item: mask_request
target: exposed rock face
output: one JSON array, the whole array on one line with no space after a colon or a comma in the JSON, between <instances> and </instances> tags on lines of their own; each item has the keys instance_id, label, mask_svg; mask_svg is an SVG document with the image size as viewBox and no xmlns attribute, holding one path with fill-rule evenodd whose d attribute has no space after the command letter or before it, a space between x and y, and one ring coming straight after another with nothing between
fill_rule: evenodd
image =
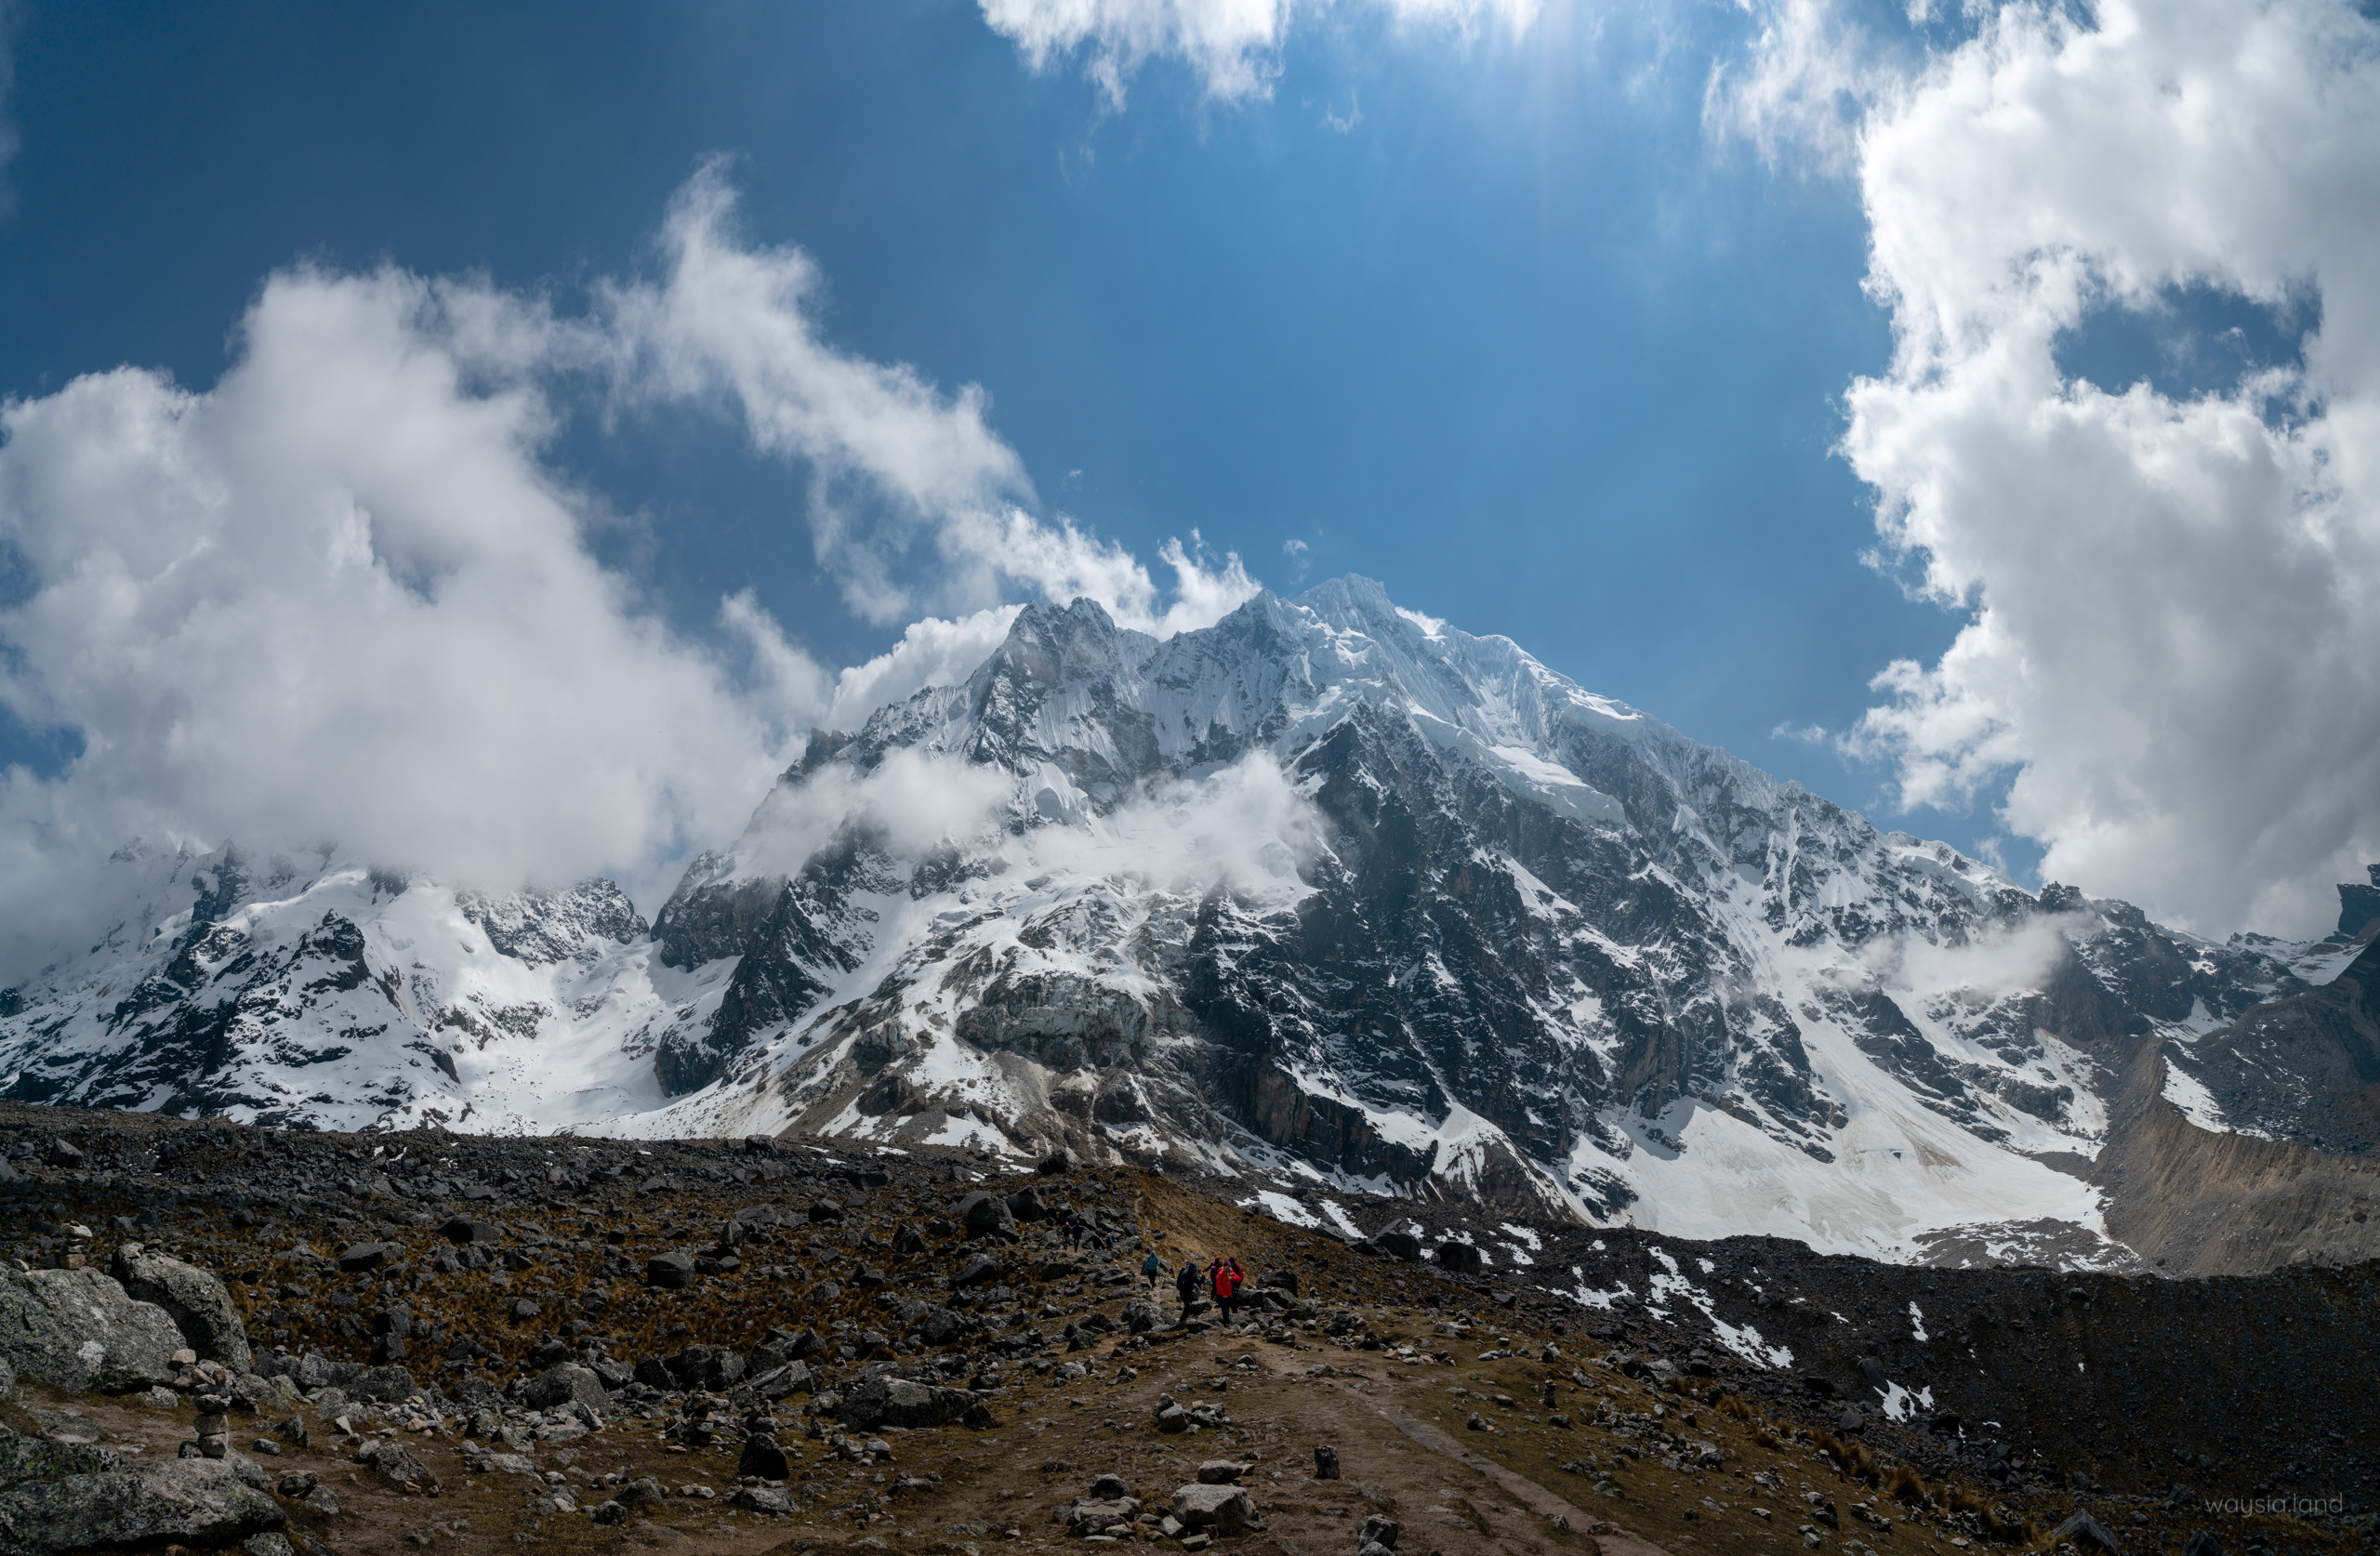
<instances>
[{"instance_id":1,"label":"exposed rock face","mask_svg":"<svg viewBox=\"0 0 2380 1556\"><path fill-rule=\"evenodd\" d=\"M132 1464L92 1449L36 1443L9 1434L0 1437L0 1551L9 1556L54 1556L91 1549L148 1549L173 1544L205 1549L219 1549L282 1527L285 1517L272 1497L243 1482L240 1468L229 1460L196 1458Z\"/></svg>"},{"instance_id":2,"label":"exposed rock face","mask_svg":"<svg viewBox=\"0 0 2380 1556\"><path fill-rule=\"evenodd\" d=\"M42 1381L70 1391L125 1392L171 1382L177 1374L172 1354L186 1344L183 1335L165 1309L129 1297L118 1283L98 1270L0 1271L0 1355L19 1378Z\"/></svg>"},{"instance_id":3,"label":"exposed rock face","mask_svg":"<svg viewBox=\"0 0 2380 1556\"><path fill-rule=\"evenodd\" d=\"M2196 1084L2207 1100L2201 1120L2350 1155L2363 1155L2380 1146L2380 939L2373 939L2327 984L2282 996L2247 1011L2226 1027L2166 1044L2167 1062ZM2342 894L2367 889L2341 886Z\"/></svg>"},{"instance_id":4,"label":"exposed rock face","mask_svg":"<svg viewBox=\"0 0 2380 1556\"><path fill-rule=\"evenodd\" d=\"M702 855L647 929L613 886L492 899L329 860L258 862L236 851L130 860L161 881L102 949L20 987L0 1035L17 1097L251 1114L269 1122L516 1128L598 1123L641 1135L819 1131L891 1143L970 1145L1035 1161L1053 1151L1365 1188L1711 1234L1761 1232L1901 1259L2014 1227L2063 1259L2120 1262L2089 1168L2139 1056L2156 1052L2189 1115L2353 1153L2380 1132L2380 1046L2350 964L2380 886L2343 889L2341 934L2309 945L2197 940L2064 885L2028 893L1990 866L1868 821L1553 673L1503 639L1473 636L1395 605L1376 584L1347 577L1290 600L1262 594L1211 627L1162 640L1118 627L1095 603L1030 608L965 684L931 689L812 742L733 845ZM434 921L456 950L393 954L399 922Z\"/></svg>"},{"instance_id":5,"label":"exposed rock face","mask_svg":"<svg viewBox=\"0 0 2380 1556\"><path fill-rule=\"evenodd\" d=\"M1721 1190L1699 1151L1793 1180L1855 1152L1931 1166L1937 1226L2064 1220L2090 1259L2077 1190L2039 1159L2096 1153L2131 1056L2306 986L2307 947L2202 944L2065 887L2033 894L1947 848L1891 833L1554 676L1501 640L1473 638L1396 609L1374 585L1344 579L1290 603L1263 596L1211 629L1159 642L1117 627L1095 605L1030 609L966 686L925 691L849 735L823 736L761 807L744 840L692 870L660 917L682 959L737 945L732 994L686 1077L715 1075L703 1114L862 1135L1258 1164L1289 1156L1334 1177L1523 1207L1654 1220L1692 1200L1677 1229L1792 1231ZM926 771L953 793L987 781L986 811L930 845L895 836L863 797ZM828 792L863 796L824 844L785 840ZM1907 1250L1907 1223L1830 1246ZM1845 1202L1825 1216L1841 1235L1864 1215Z\"/></svg>"},{"instance_id":6,"label":"exposed rock face","mask_svg":"<svg viewBox=\"0 0 2380 1556\"><path fill-rule=\"evenodd\" d=\"M202 1360L219 1362L238 1374L251 1371L254 1359L240 1316L226 1287L217 1276L180 1260L145 1249L139 1244L120 1245L110 1263L110 1272L130 1297L164 1309Z\"/></svg>"},{"instance_id":7,"label":"exposed rock face","mask_svg":"<svg viewBox=\"0 0 2380 1556\"><path fill-rule=\"evenodd\" d=\"M581 955L592 942L628 943L644 938L649 928L624 892L610 880L594 879L555 893L520 893L497 898L476 892L460 893L457 903L465 917L483 930L496 952L533 966L559 962Z\"/></svg>"}]
</instances>

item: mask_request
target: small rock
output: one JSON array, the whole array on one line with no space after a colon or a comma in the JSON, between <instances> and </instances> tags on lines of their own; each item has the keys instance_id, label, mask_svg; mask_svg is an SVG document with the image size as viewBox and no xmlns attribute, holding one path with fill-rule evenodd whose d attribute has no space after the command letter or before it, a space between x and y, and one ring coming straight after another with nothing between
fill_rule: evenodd
<instances>
[{"instance_id":1,"label":"small rock","mask_svg":"<svg viewBox=\"0 0 2380 1556\"><path fill-rule=\"evenodd\" d=\"M1199 1484L1223 1485L1236 1484L1245 1470L1245 1466L1236 1461L1223 1460L1209 1460L1198 1464L1196 1473Z\"/></svg>"},{"instance_id":2,"label":"small rock","mask_svg":"<svg viewBox=\"0 0 2380 1556\"><path fill-rule=\"evenodd\" d=\"M1318 1481L1341 1479L1339 1453L1335 1446L1323 1444L1316 1447L1314 1451L1316 1463L1315 1479Z\"/></svg>"}]
</instances>

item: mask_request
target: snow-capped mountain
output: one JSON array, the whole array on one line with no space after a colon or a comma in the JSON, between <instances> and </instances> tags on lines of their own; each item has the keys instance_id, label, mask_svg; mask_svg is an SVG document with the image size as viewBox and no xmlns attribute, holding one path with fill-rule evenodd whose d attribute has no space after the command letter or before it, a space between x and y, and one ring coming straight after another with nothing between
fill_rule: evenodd
<instances>
[{"instance_id":1,"label":"snow-capped mountain","mask_svg":"<svg viewBox=\"0 0 2380 1556\"><path fill-rule=\"evenodd\" d=\"M1865 820L1553 673L1514 646L1396 608L1376 584L1347 577L1290 601L1263 593L1212 627L1161 640L1117 627L1095 603L1030 608L966 684L923 691L850 732L818 733L733 845L700 857L649 927L608 882L554 895L478 896L343 860L121 855L131 909L106 942L0 998L0 1067L7 1096L328 1125L720 1134L795 1127L880 1141L1037 1152L1057 1142L1242 1175L1284 1215L1329 1215L1329 1190L1462 1195L1698 1236L1763 1232L1897 1259L2035 1256L2121 1262L2090 1168L2143 1055L2177 1061L2151 1082L2218 1127L2244 1060L2224 1044L2240 1016L2310 996L2363 951L2363 926L2317 945L2201 942L2065 888L2030 895L1990 866ZM2302 1127L2267 1106L2253 1127L2287 1137Z\"/></svg>"}]
</instances>

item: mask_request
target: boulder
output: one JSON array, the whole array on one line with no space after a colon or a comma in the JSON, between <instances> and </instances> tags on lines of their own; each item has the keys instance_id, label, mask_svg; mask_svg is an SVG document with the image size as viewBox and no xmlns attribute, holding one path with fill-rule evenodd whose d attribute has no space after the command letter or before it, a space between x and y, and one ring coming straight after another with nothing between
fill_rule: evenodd
<instances>
[{"instance_id":1,"label":"boulder","mask_svg":"<svg viewBox=\"0 0 2380 1556\"><path fill-rule=\"evenodd\" d=\"M503 1234L500 1228L490 1222L457 1217L445 1221L439 1229L440 1233L457 1246L490 1246L501 1242Z\"/></svg>"},{"instance_id":2,"label":"boulder","mask_svg":"<svg viewBox=\"0 0 2380 1556\"><path fill-rule=\"evenodd\" d=\"M970 1235L981 1236L1014 1230L1015 1219L1007 1201L993 1193L976 1192L962 1198L953 1210Z\"/></svg>"},{"instance_id":3,"label":"boulder","mask_svg":"<svg viewBox=\"0 0 2380 1556\"><path fill-rule=\"evenodd\" d=\"M1418 1237L1408 1231L1387 1231L1375 1235L1370 1241L1382 1253L1400 1261L1410 1263L1418 1262L1421 1256L1421 1245Z\"/></svg>"},{"instance_id":4,"label":"boulder","mask_svg":"<svg viewBox=\"0 0 2380 1556\"><path fill-rule=\"evenodd\" d=\"M968 1390L921 1383L899 1378L879 1377L862 1385L841 1402L840 1418L846 1427L865 1431L889 1426L911 1429L945 1426L964 1420L978 1401Z\"/></svg>"},{"instance_id":5,"label":"boulder","mask_svg":"<svg viewBox=\"0 0 2380 1556\"><path fill-rule=\"evenodd\" d=\"M201 1360L218 1362L238 1374L249 1371L255 1361L240 1316L223 1282L214 1274L178 1259L146 1250L138 1243L120 1245L110 1263L110 1272L130 1297L165 1309Z\"/></svg>"},{"instance_id":6,"label":"boulder","mask_svg":"<svg viewBox=\"0 0 2380 1556\"><path fill-rule=\"evenodd\" d=\"M566 1363L553 1366L527 1381L521 1392L522 1403L534 1409L548 1410L575 1402L599 1413L611 1409L609 1396L597 1374L586 1366Z\"/></svg>"},{"instance_id":7,"label":"boulder","mask_svg":"<svg viewBox=\"0 0 2380 1556\"><path fill-rule=\"evenodd\" d=\"M382 1444L369 1461L379 1477L389 1484L403 1489L435 1493L443 1484L416 1456L392 1443Z\"/></svg>"},{"instance_id":8,"label":"boulder","mask_svg":"<svg viewBox=\"0 0 2380 1556\"><path fill-rule=\"evenodd\" d=\"M1185 1485L1175 1492L1171 1505L1171 1516L1189 1531L1206 1531L1225 1537L1244 1532L1254 1518L1254 1507L1246 1490L1236 1485L1198 1483Z\"/></svg>"},{"instance_id":9,"label":"boulder","mask_svg":"<svg viewBox=\"0 0 2380 1556\"><path fill-rule=\"evenodd\" d=\"M759 1432L746 1438L739 1460L737 1475L783 1482L790 1475L790 1465L787 1456L771 1433Z\"/></svg>"},{"instance_id":10,"label":"boulder","mask_svg":"<svg viewBox=\"0 0 2380 1556\"><path fill-rule=\"evenodd\" d=\"M996 1283L1001 1276L1003 1268L999 1261L980 1254L970 1259L962 1269L949 1278L952 1290L960 1290L971 1286Z\"/></svg>"},{"instance_id":11,"label":"boulder","mask_svg":"<svg viewBox=\"0 0 2380 1556\"><path fill-rule=\"evenodd\" d=\"M645 1278L648 1286L667 1289L682 1288L692 1284L695 1273L694 1256L681 1250L673 1250L654 1257L647 1261Z\"/></svg>"},{"instance_id":12,"label":"boulder","mask_svg":"<svg viewBox=\"0 0 2380 1556\"><path fill-rule=\"evenodd\" d=\"M759 1486L741 1488L728 1498L730 1505L760 1513L780 1514L792 1512L794 1505L791 1495L783 1488Z\"/></svg>"},{"instance_id":13,"label":"boulder","mask_svg":"<svg viewBox=\"0 0 2380 1556\"><path fill-rule=\"evenodd\" d=\"M99 1271L89 1269L0 1272L0 1357L19 1378L46 1382L68 1391L127 1392L172 1382L178 1372L172 1357L188 1343L171 1316L160 1306L132 1299L117 1282Z\"/></svg>"},{"instance_id":14,"label":"boulder","mask_svg":"<svg viewBox=\"0 0 2380 1556\"><path fill-rule=\"evenodd\" d=\"M417 1391L418 1386L408 1368L399 1365L376 1365L358 1369L339 1386L352 1395L386 1404L400 1403Z\"/></svg>"},{"instance_id":15,"label":"boulder","mask_svg":"<svg viewBox=\"0 0 2380 1556\"><path fill-rule=\"evenodd\" d=\"M0 1525L12 1555L43 1556L94 1548L149 1548L175 1544L204 1549L226 1547L282 1528L285 1517L273 1497L248 1483L240 1461L200 1457L132 1464L95 1454L104 1463L22 1479L17 1470L0 1476L12 1482L0 1491Z\"/></svg>"},{"instance_id":16,"label":"boulder","mask_svg":"<svg viewBox=\"0 0 2380 1556\"><path fill-rule=\"evenodd\" d=\"M377 1269L402 1259L404 1251L401 1246L388 1243L365 1242L351 1245L342 1249L337 1258L337 1266L341 1272L355 1273Z\"/></svg>"},{"instance_id":17,"label":"boulder","mask_svg":"<svg viewBox=\"0 0 2380 1556\"><path fill-rule=\"evenodd\" d=\"M817 1387L817 1378L806 1364L796 1361L747 1378L747 1385L762 1398L774 1403L796 1393L815 1393Z\"/></svg>"},{"instance_id":18,"label":"boulder","mask_svg":"<svg viewBox=\"0 0 2380 1556\"><path fill-rule=\"evenodd\" d=\"M1379 1515L1369 1515L1358 1525L1357 1537L1359 1546L1377 1544L1392 1551L1395 1549L1401 1532L1401 1526L1396 1521Z\"/></svg>"},{"instance_id":19,"label":"boulder","mask_svg":"<svg viewBox=\"0 0 2380 1556\"><path fill-rule=\"evenodd\" d=\"M1079 1539L1100 1535L1119 1526L1128 1533L1142 1506L1136 1499L1125 1496L1109 1498L1079 1498L1064 1509L1064 1518L1069 1534Z\"/></svg>"},{"instance_id":20,"label":"boulder","mask_svg":"<svg viewBox=\"0 0 2380 1556\"><path fill-rule=\"evenodd\" d=\"M1478 1274L1484 1268L1484 1259L1480 1249L1469 1243L1451 1239L1435 1245L1432 1251L1432 1258L1441 1268L1457 1274Z\"/></svg>"},{"instance_id":21,"label":"boulder","mask_svg":"<svg viewBox=\"0 0 2380 1556\"><path fill-rule=\"evenodd\" d=\"M1038 1221L1048 1216L1051 1211L1036 1186L1029 1184L1006 1197L1006 1205L1012 1215L1019 1221Z\"/></svg>"},{"instance_id":22,"label":"boulder","mask_svg":"<svg viewBox=\"0 0 2380 1556\"><path fill-rule=\"evenodd\" d=\"M1236 1484L1248 1467L1238 1462L1220 1459L1201 1462L1197 1469L1197 1479L1200 1484L1220 1485Z\"/></svg>"}]
</instances>

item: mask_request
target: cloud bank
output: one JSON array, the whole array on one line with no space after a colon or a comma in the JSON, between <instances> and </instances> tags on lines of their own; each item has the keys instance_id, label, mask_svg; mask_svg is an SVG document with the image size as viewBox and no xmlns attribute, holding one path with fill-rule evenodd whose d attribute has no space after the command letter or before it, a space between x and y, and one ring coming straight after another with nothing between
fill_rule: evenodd
<instances>
[{"instance_id":1,"label":"cloud bank","mask_svg":"<svg viewBox=\"0 0 2380 1556\"><path fill-rule=\"evenodd\" d=\"M205 391L134 367L78 378L54 394L0 405L0 548L17 585L0 611L0 706L77 754L46 777L18 767L0 777L0 984L85 929L73 910L94 864L128 840L290 850L334 843L356 857L499 889L613 872L647 896L691 850L731 837L811 726L856 723L880 703L964 674L999 640L1020 595L1097 597L1123 621L1159 632L1209 624L1255 590L1240 562L1168 546L1177 587L1161 591L1140 561L1066 520L1033 517L1020 459L989 428L980 390L944 394L915 370L840 351L816 328L817 272L802 254L740 243L724 178L708 167L671 203L657 277L602 284L581 316L486 283L298 268L271 277L239 328L234 363ZM748 589L721 601L716 641L689 640L587 546L600 501L553 468L550 445L574 409L601 404L616 416L665 402L713 407L740 420L756 453L796 462L814 482L820 561L871 614L939 608L874 662L831 674L788 638Z\"/></svg>"},{"instance_id":2,"label":"cloud bank","mask_svg":"<svg viewBox=\"0 0 2380 1556\"><path fill-rule=\"evenodd\" d=\"M2128 897L2202 931L2251 927L2320 934L2336 911L2329 882L2359 878L2380 842L2380 23L2341 0L1969 7L1963 41L1928 49L1877 37L1818 0L1762 6L1749 60L1712 77L1706 119L1778 156L1805 152L1851 171L1871 228L1869 292L1891 310L1896 345L1888 371L1852 385L1843 452L1877 494L1883 556L1967 622L1937 661L1888 666L1848 747L1891 764L1903 806L1960 806L2006 785L2001 823L2043 848L2043 876ZM2294 350L2228 383L2185 389L2147 369L2135 381L2095 382L2069 364L2092 332L2130 316L2188 335L2193 300L2212 297L2267 318Z\"/></svg>"},{"instance_id":3,"label":"cloud bank","mask_svg":"<svg viewBox=\"0 0 2380 1556\"><path fill-rule=\"evenodd\" d=\"M1268 97L1279 69L1279 51L1291 27L1302 18L1318 18L1333 9L1333 0L980 0L985 21L1012 41L1036 71L1078 54L1112 109L1123 109L1130 78L1152 58L1178 59L1199 77L1209 99L1228 102ZM1359 9L1385 15L1398 25L1421 25L1469 33L1492 21L1516 33L1527 30L1542 7L1542 0L1359 0ZM1355 113L1333 128L1353 129Z\"/></svg>"}]
</instances>

